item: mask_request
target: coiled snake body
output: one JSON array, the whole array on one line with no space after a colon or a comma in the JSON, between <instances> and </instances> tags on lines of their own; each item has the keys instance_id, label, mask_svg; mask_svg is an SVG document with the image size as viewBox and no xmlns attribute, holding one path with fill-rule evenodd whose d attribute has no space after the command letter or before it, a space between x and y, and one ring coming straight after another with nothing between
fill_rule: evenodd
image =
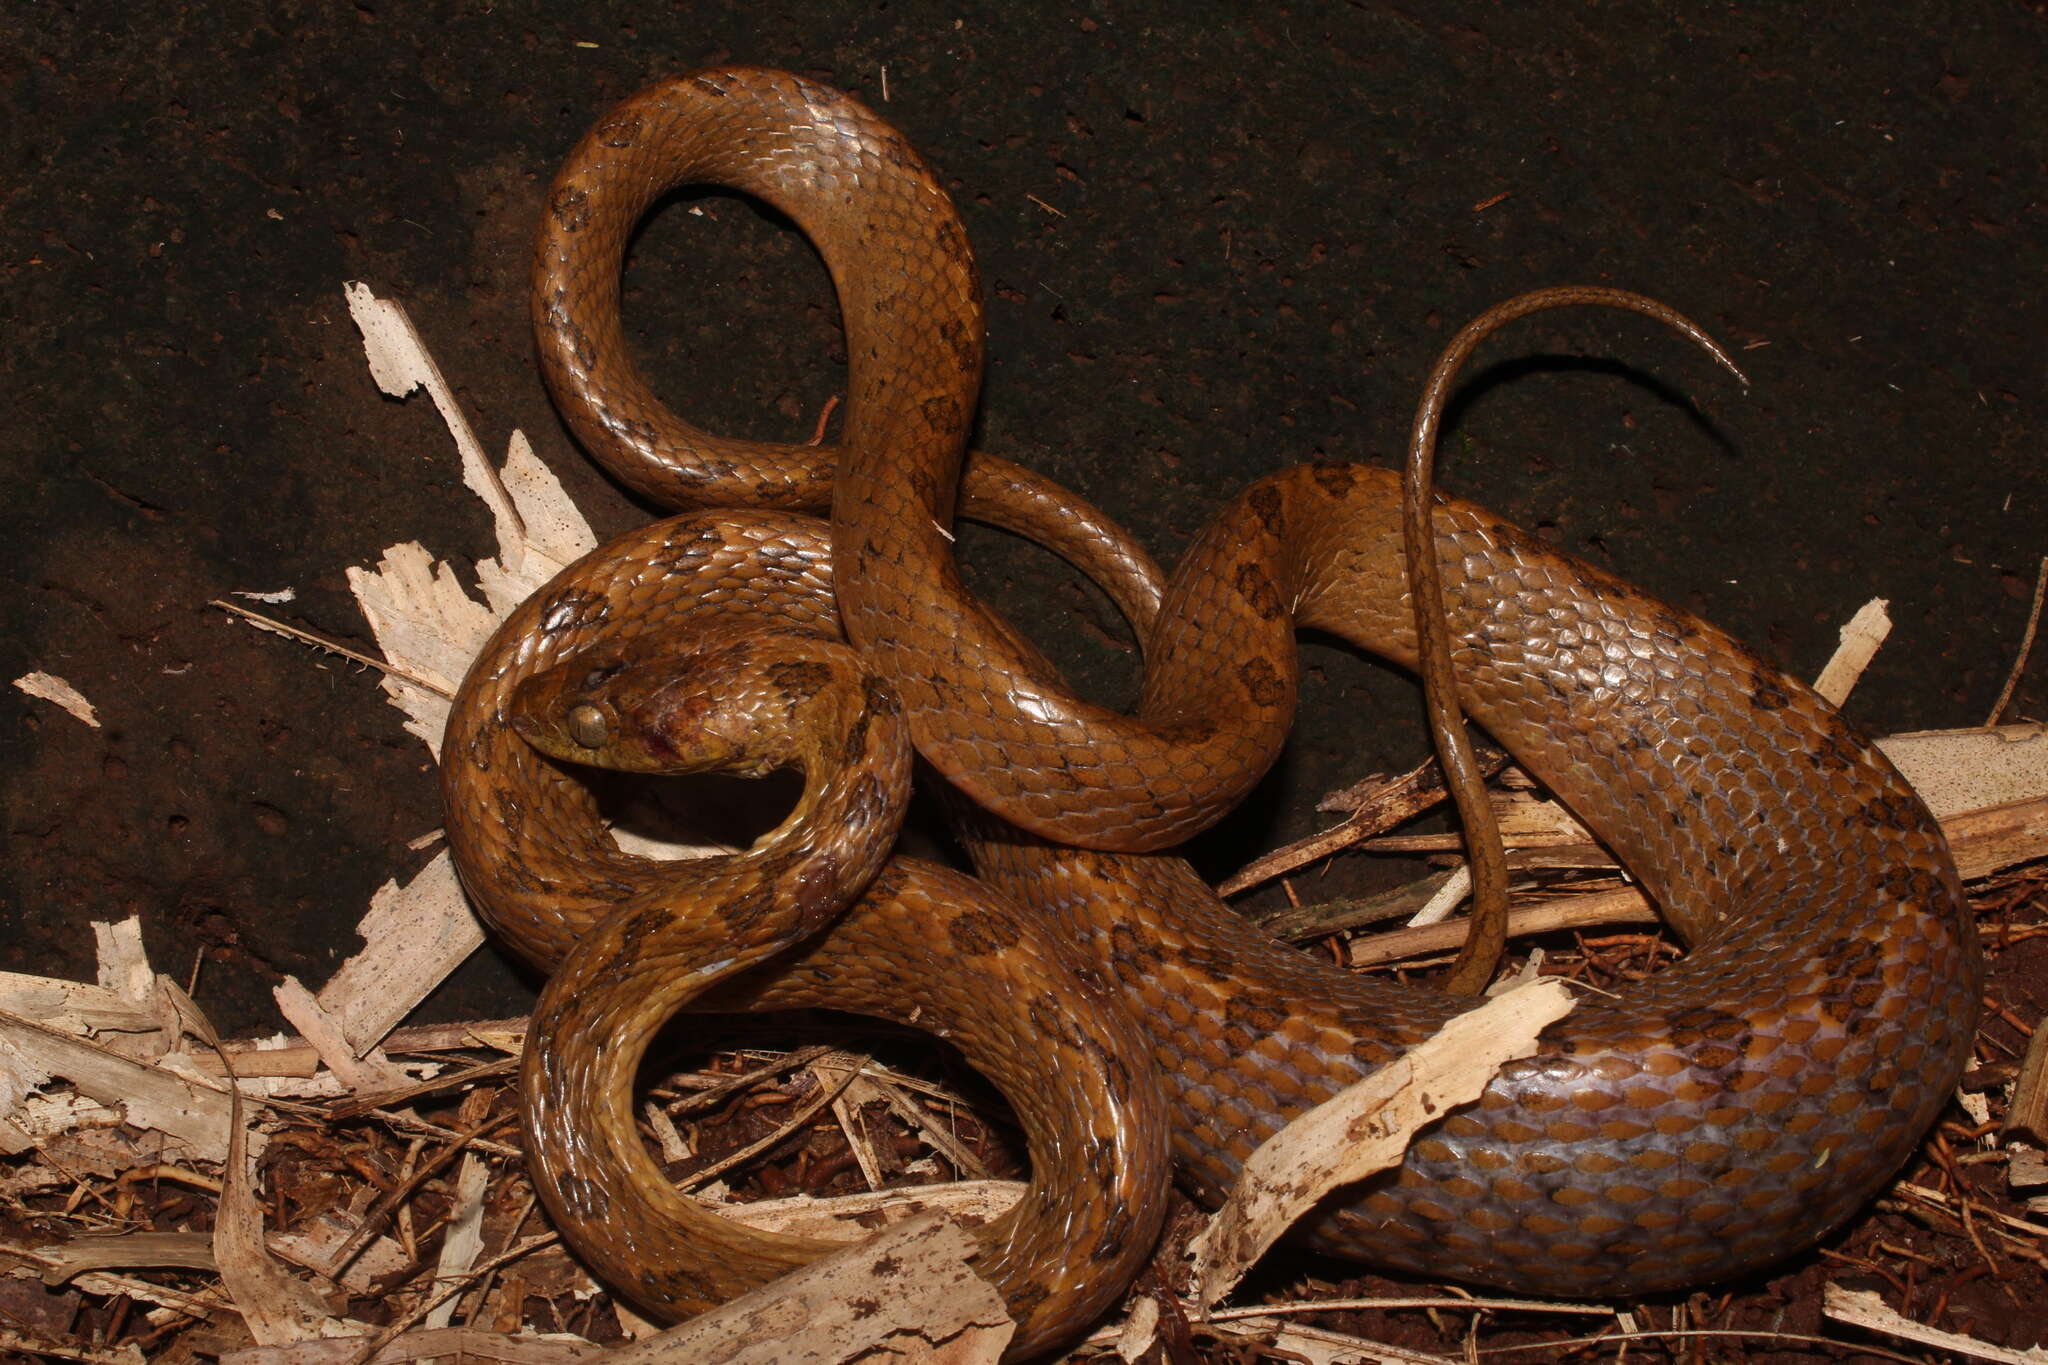
<instances>
[{"instance_id":1,"label":"coiled snake body","mask_svg":"<svg viewBox=\"0 0 2048 1365\"><path fill-rule=\"evenodd\" d=\"M1263 478L1226 510L1169 583L1155 621L1149 563L1093 511L1062 516L1060 491L977 456L967 467L967 511L1019 524L1107 578L1144 635L1148 682L1134 718L1076 702L1026 642L961 588L945 534L982 363L978 284L953 207L904 139L848 97L781 73L734 68L663 83L608 113L573 154L552 191L535 274L535 324L551 386L584 444L635 485L673 499L834 510L830 527L792 511L693 512L618 539L558 578L503 627L464 683L443 753L449 832L467 883L498 932L543 964L573 955L576 987L549 986L526 1079L543 1188L576 1245L644 1303L690 1312L798 1257L788 1249L731 1270L677 1267L690 1248L663 1226L676 1212L630 1132L630 1064L600 1059L592 1028L645 1041L652 987L616 901L639 905L643 939L679 915L657 910L656 873L611 850L575 780L533 754L511 728L519 682L603 642L747 617L829 634L835 617L901 707L919 751L992 817L968 822L978 874L1030 912L960 910L961 883L885 869L853 913L752 993L760 1003L815 999L932 1022L893 990L993 972L937 1013L1008 1086L1031 1088L1029 1061L1088 1062L1088 1080L1033 1102L1035 1188L1112 1192L1074 1196L1066 1242L1022 1240L990 1253L1035 1350L1081 1324L1106 1298L1081 1281L1128 1272L1159 1217L1149 1180L1162 1086L1174 1163L1197 1192L1220 1195L1249 1151L1293 1116L1384 1064L1460 1008L1442 996L1348 975L1272 943L1220 905L1182 861L1153 851L1198 830L1258 778L1292 719L1293 629L1324 628L1403 665L1416 657L1393 474L1359 465L1311 464ZM1982 966L1940 829L1883 757L1818 699L1722 634L1460 501L1440 499L1431 517L1463 707L1597 832L1650 893L1691 951L1619 1000L1587 1000L1473 1104L1422 1134L1401 1167L1320 1210L1308 1232L1320 1246L1385 1265L1527 1292L1620 1295L1736 1276L1810 1243L1853 1211L1909 1154L1968 1060ZM760 195L804 227L831 267L850 338L849 412L841 451L721 443L667 416L624 360L615 286L624 235L661 192L702 180ZM973 1022L974 1010L1006 996L1011 951L1027 956L1046 1037ZM785 944L809 893L785 883L779 893ZM717 958L717 932L689 938Z\"/></svg>"}]
</instances>

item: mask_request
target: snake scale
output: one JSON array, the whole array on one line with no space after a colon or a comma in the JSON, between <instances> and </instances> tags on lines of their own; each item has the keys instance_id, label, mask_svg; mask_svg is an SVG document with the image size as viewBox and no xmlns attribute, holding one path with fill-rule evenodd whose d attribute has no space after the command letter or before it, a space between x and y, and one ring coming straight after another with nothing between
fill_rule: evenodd
<instances>
[{"instance_id":1,"label":"snake scale","mask_svg":"<svg viewBox=\"0 0 2048 1365\"><path fill-rule=\"evenodd\" d=\"M1016 1356L1056 1345L1112 1301L1157 1234L1164 1156L1199 1196L1219 1198L1249 1151L1293 1116L1387 1063L1462 1007L1443 995L1350 975L1271 942L1223 906L1168 848L1216 819L1272 762L1293 715L1294 630L1324 629L1406 667L1417 657L1394 473L1356 464L1310 463L1261 478L1225 509L1166 584L1112 522L1056 486L964 448L983 363L979 284L956 211L902 136L848 96L786 73L732 67L660 83L608 112L573 153L551 189L535 266L533 309L545 376L582 443L629 485L693 511L621 536L567 570L505 622L464 681L443 748L448 833L466 884L496 933L550 969L523 1078L538 1185L577 1250L645 1306L674 1317L703 1309L817 1253L814 1245L724 1231L670 1191L632 1131L631 1076L652 1030L675 1008L824 1004L906 1020L949 1037L1012 1098L1031 1143L1035 1184L1017 1214L982 1232L982 1268L1020 1317ZM1879 752L1816 696L1720 632L1462 501L1437 498L1430 517L1460 704L1617 853L1689 947L1686 957L1616 998L1587 999L1472 1104L1420 1134L1400 1167L1328 1201L1302 1229L1313 1245L1392 1268L1538 1294L1631 1294L1735 1277L1810 1244L1853 1212L1910 1154L1969 1059L1982 971L1973 928L1939 826ZM648 205L682 183L718 184L767 200L808 233L833 274L848 335L849 407L841 448L722 441L667 414L630 366L618 317L621 252ZM1147 683L1133 716L1077 701L1028 642L961 586L945 529L963 512L1024 530L1101 578L1142 633ZM807 793L783 828L811 861L763 845L693 872L621 854L564 758L671 766L801 767ZM852 850L824 826L883 827L882 780L832 794L823 756L738 754L729 741L752 725L781 728L808 705L861 718L840 757L900 726L961 795L977 879L901 859ZM646 655L678 629L735 647L702 689L646 683ZM712 901L686 901L675 879L709 877ZM624 759L598 752L625 727ZM827 896L856 895L835 921Z\"/></svg>"}]
</instances>

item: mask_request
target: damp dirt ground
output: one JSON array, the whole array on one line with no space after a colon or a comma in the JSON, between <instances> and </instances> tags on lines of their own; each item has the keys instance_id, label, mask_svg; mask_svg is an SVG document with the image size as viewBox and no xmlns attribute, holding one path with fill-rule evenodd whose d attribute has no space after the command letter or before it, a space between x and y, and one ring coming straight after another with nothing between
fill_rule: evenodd
<instances>
[{"instance_id":1,"label":"damp dirt ground","mask_svg":"<svg viewBox=\"0 0 2048 1365\"><path fill-rule=\"evenodd\" d=\"M603 533L655 515L593 469L557 422L532 366L524 299L527 248L553 166L597 113L650 79L718 62L777 64L854 91L900 125L941 171L965 217L988 291L989 370L976 439L1089 493L1169 562L1235 489L1281 464L1318 457L1392 463L1435 352L1471 314L1532 286L1594 282L1648 291L1704 322L1749 369L1747 394L1677 339L1619 315L1549 314L1492 342L1464 382L1443 444L1442 484L1730 629L1792 675L1813 676L1858 605L1887 598L1895 629L1847 709L1874 732L1981 724L2007 681L2047 537L2048 20L2039 5L1977 1L1876 6L990 5L18 4L0 22L5 172L0 174L0 500L0 670L61 675L96 706L99 727L0 688L0 969L91 977L91 921L141 915L150 952L229 1030L277 1028L270 990L289 974L317 986L350 952L370 892L433 856L413 845L439 822L433 766L366 672L238 624L209 602L232 593L293 593L266 611L369 649L343 573L412 538L464 568L494 543L429 402L379 397L340 292L355 279L407 306L490 450L523 429ZM800 439L845 379L836 308L823 266L796 232L738 199L672 205L640 234L627 279L629 333L656 389L696 421L734 433ZM1312 640L1302 729L1274 776L1196 856L1213 873L1315 825L1318 794L1424 754L1416 691L1404 677ZM1130 643L1110 609L1048 556L969 530L969 574L1100 698L1132 693ZM426 1019L519 1012L532 983L486 950L423 1007ZM2048 716L2048 647L2021 677L2005 718ZM1401 866L1345 864L1323 886L1356 891L1413 875ZM2047 987L2008 983L2031 1020Z\"/></svg>"}]
</instances>

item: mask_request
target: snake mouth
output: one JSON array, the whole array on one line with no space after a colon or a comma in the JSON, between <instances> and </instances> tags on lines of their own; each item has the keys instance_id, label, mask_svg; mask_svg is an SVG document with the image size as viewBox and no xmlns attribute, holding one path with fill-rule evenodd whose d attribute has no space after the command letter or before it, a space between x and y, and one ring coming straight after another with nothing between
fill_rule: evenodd
<instances>
[{"instance_id":1,"label":"snake mouth","mask_svg":"<svg viewBox=\"0 0 2048 1365\"><path fill-rule=\"evenodd\" d=\"M611 734L610 722L601 708L589 703L581 703L571 708L558 725L550 718L518 710L507 717L513 731L529 744L542 752L557 756L575 758L574 754L557 754L561 737L567 737L575 747L593 752L602 749Z\"/></svg>"},{"instance_id":2,"label":"snake mouth","mask_svg":"<svg viewBox=\"0 0 2048 1365\"><path fill-rule=\"evenodd\" d=\"M529 743L535 743L543 729L538 719L527 713L515 711L507 717L507 721L513 731Z\"/></svg>"}]
</instances>

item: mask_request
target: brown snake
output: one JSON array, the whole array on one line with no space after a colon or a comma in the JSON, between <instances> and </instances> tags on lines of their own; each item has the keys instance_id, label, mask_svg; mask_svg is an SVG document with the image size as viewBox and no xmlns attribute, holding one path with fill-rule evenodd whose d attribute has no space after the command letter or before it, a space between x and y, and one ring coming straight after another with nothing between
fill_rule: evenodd
<instances>
[{"instance_id":1,"label":"brown snake","mask_svg":"<svg viewBox=\"0 0 2048 1365\"><path fill-rule=\"evenodd\" d=\"M693 512L619 538L563 573L501 628L464 682L443 749L448 829L466 883L501 936L543 965L573 955L574 988L549 984L524 1075L540 1184L573 1243L634 1297L671 1313L695 1311L810 1253L786 1246L735 1261L693 1261L683 1211L631 1134L630 1071L658 1018L692 988L659 984L688 966L633 958L635 937L733 957L753 926L815 920L812 880L784 866L727 910L729 942L667 905L658 867L616 852L578 782L533 753L510 724L519 682L597 645L741 619L829 634L835 605L867 664L900 699L918 750L975 800L1036 833L970 816L978 872L1034 912L960 907L975 883L891 863L848 915L766 977L733 983L751 1005L820 1001L937 1024L1004 1084L1033 1140L1037 1183L1023 1215L985 1241L984 1263L1024 1320L1020 1354L1082 1326L1152 1235L1150 1085L1164 1084L1174 1161L1197 1193L1218 1197L1247 1153L1291 1117L1381 1066L1461 1007L1443 996L1349 975L1274 944L1224 908L1177 858L1071 847L1159 848L1201 827L1264 771L1292 715L1295 628L1324 628L1407 667L1416 657L1394 474L1344 463L1300 466L1259 480L1191 549L1150 627L1145 560L1093 512L1066 521L1049 486L1007 505L970 463L966 496L1111 578L1144 638L1148 681L1137 717L1114 717L1074 700L1025 641L960 587L943 531L980 373L979 288L953 208L903 138L847 96L785 74L738 68L668 81L613 109L579 145L552 190L535 273L536 328L556 398L591 451L638 487L725 503L757 484L781 508L820 506L836 459L833 527L784 511ZM1393 1267L1537 1293L1621 1295L1740 1275L1807 1245L1848 1216L1910 1153L1969 1058L1982 967L1941 831L1889 763L1806 688L1766 667L1730 638L1460 501L1442 498L1430 516L1460 703L1609 844L1689 946L1687 957L1618 998L1587 1000L1472 1105L1425 1131L1400 1167L1320 1210L1306 1230L1319 1246ZM715 442L668 417L630 370L616 316L620 250L635 220L671 186L720 183L769 200L809 233L832 270L848 332L850 403L843 451L770 448ZM556 680L618 722L649 717L578 660ZM982 1022L977 1012L1029 998L1045 1034ZM1070 1196L1069 1232L1047 1244L1029 1220ZM1033 1092L1036 1063L1086 1071Z\"/></svg>"},{"instance_id":2,"label":"brown snake","mask_svg":"<svg viewBox=\"0 0 2048 1365\"><path fill-rule=\"evenodd\" d=\"M709 1306L817 1257L820 1243L745 1230L674 1192L640 1142L632 1083L653 1032L686 1003L721 1009L832 1007L880 1015L948 1036L1010 1099L1027 1133L1038 1178L1016 1211L982 1231L978 1271L1002 1289L1019 1326L1015 1349L1033 1353L1105 1309L1147 1256L1162 1216L1168 1169L1161 1101L1136 1030L1102 991L1082 983L1055 941L1020 908L960 873L907 859L887 860L909 790L910 748L897 703L831 635L830 589L821 578L753 612L721 614L715 550L671 578L662 554L693 546L687 517L602 548L582 564L614 593L632 584L636 616L661 628L642 632L581 597L579 619L520 623L526 637L581 645L595 629L603 640L542 671L507 670L507 712L527 743L556 758L659 773L803 771L805 792L784 823L745 853L665 865L626 855L613 846L579 790L522 815L547 819L546 836L570 839L566 864L516 838L508 853L542 898L557 875L601 899L558 907L582 934L552 975L537 1007L522 1081L534 1178L558 1224L596 1270L668 1316ZM716 529L749 552L777 543L748 533L774 524L741 518ZM958 970L935 976L928 942L942 926L955 943ZM471 753L531 765L500 737L476 736ZM779 953L772 970L730 979ZM820 564L822 544L790 546Z\"/></svg>"}]
</instances>

